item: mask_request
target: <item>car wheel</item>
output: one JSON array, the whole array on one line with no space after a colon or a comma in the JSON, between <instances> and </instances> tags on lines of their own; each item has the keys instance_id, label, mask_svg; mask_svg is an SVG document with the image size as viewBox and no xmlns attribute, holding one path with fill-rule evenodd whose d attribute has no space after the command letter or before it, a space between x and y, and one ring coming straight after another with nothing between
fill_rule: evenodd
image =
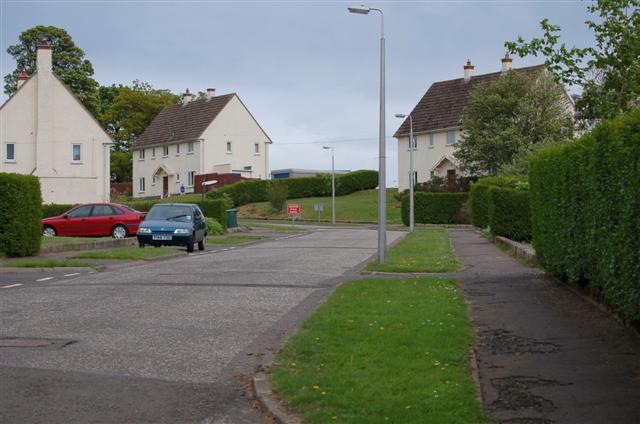
<instances>
[{"instance_id":1,"label":"car wheel","mask_svg":"<svg viewBox=\"0 0 640 424\"><path fill-rule=\"evenodd\" d=\"M205 241L203 240L198 242L198 247L199 251L204 251L205 249Z\"/></svg>"},{"instance_id":2,"label":"car wheel","mask_svg":"<svg viewBox=\"0 0 640 424\"><path fill-rule=\"evenodd\" d=\"M112 228L111 233L112 237L118 239L126 238L128 236L128 232L126 228L122 225L117 225Z\"/></svg>"},{"instance_id":3,"label":"car wheel","mask_svg":"<svg viewBox=\"0 0 640 424\"><path fill-rule=\"evenodd\" d=\"M56 230L51 226L45 226L43 229L42 235L45 237L53 237L57 235Z\"/></svg>"}]
</instances>

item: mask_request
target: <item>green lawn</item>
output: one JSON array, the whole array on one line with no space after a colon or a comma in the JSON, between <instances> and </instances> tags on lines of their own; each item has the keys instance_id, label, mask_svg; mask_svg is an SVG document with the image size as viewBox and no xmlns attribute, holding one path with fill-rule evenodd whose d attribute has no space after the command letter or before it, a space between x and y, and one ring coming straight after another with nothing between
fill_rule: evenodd
<instances>
[{"instance_id":1,"label":"green lawn","mask_svg":"<svg viewBox=\"0 0 640 424\"><path fill-rule=\"evenodd\" d=\"M277 356L271 372L275 388L288 406L299 412L311 423L448 423L478 423L489 422L476 399L473 381L467 370L469 348L475 336L466 314L466 308L455 281L435 278L401 279L367 279L343 284L308 320Z\"/></svg>"},{"instance_id":2,"label":"green lawn","mask_svg":"<svg viewBox=\"0 0 640 424\"><path fill-rule=\"evenodd\" d=\"M171 255L185 251L180 249L163 247L159 248L149 247L144 248L134 247L125 247L121 248L98 250L79 254L69 257L73 259L105 259L128 260L142 260L150 258Z\"/></svg>"},{"instance_id":3,"label":"green lawn","mask_svg":"<svg viewBox=\"0 0 640 424\"><path fill-rule=\"evenodd\" d=\"M87 262L74 260L40 259L15 259L13 260L9 260L2 263L2 268L41 268L64 267L95 267L99 264Z\"/></svg>"},{"instance_id":4,"label":"green lawn","mask_svg":"<svg viewBox=\"0 0 640 424\"><path fill-rule=\"evenodd\" d=\"M367 271L390 272L448 272L458 269L459 265L453 253L447 232L444 228L416 228L414 232L408 235L388 251L387 257L384 265L380 265L377 261L369 263L366 268Z\"/></svg>"},{"instance_id":5,"label":"green lawn","mask_svg":"<svg viewBox=\"0 0 640 424\"><path fill-rule=\"evenodd\" d=\"M341 221L349 220L377 222L378 205L377 198L378 190L367 190L353 193L349 195L336 197L336 220ZM319 218L326 220L330 220L332 215L331 202L331 197L312 197L314 198L291 199L286 203L300 203L303 218L308 221L317 221L317 214L313 208L313 204L320 203L324 204L324 209ZM261 202L241 206L238 211L239 217L247 219L253 217L270 217L287 218L286 207L280 213L272 213L269 202ZM387 189L387 222L391 224L402 224L400 210L396 206L397 202L393 196L397 189Z\"/></svg>"},{"instance_id":6,"label":"green lawn","mask_svg":"<svg viewBox=\"0 0 640 424\"><path fill-rule=\"evenodd\" d=\"M55 237L42 237L42 245L51 245L66 244L81 243L90 242L103 239L109 239L109 237L63 237L57 236Z\"/></svg>"},{"instance_id":7,"label":"green lawn","mask_svg":"<svg viewBox=\"0 0 640 424\"><path fill-rule=\"evenodd\" d=\"M207 238L207 244L229 245L232 244L242 244L247 243L258 240L269 238L265 236L247 235L230 235L226 236L216 236Z\"/></svg>"},{"instance_id":8,"label":"green lawn","mask_svg":"<svg viewBox=\"0 0 640 424\"><path fill-rule=\"evenodd\" d=\"M300 232L304 232L307 230L297 225L295 226L288 225L285 223L279 222L278 224L268 223L264 221L255 221L243 219L240 223L242 225L246 225L251 227L262 228L266 228L274 231L275 232L291 232L295 233Z\"/></svg>"}]
</instances>

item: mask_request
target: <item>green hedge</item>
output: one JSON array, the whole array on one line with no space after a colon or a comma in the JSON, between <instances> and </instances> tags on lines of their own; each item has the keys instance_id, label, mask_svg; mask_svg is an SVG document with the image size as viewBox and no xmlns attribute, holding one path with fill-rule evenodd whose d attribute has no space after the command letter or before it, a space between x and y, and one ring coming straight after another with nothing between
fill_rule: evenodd
<instances>
[{"instance_id":1,"label":"green hedge","mask_svg":"<svg viewBox=\"0 0 640 424\"><path fill-rule=\"evenodd\" d=\"M605 121L578 141L538 152L530 161L530 198L532 218L533 242L538 259L546 270L570 282L585 284L600 291L611 305L632 321L640 321L640 110L636 110L609 121Z\"/></svg>"},{"instance_id":2,"label":"green hedge","mask_svg":"<svg viewBox=\"0 0 640 424\"><path fill-rule=\"evenodd\" d=\"M283 182L287 185L289 196L289 198L297 198L316 197L331 196L331 175L321 175L312 177L281 179L277 180Z\"/></svg>"},{"instance_id":3,"label":"green hedge","mask_svg":"<svg viewBox=\"0 0 640 424\"><path fill-rule=\"evenodd\" d=\"M73 208L76 205L68 204L42 204L42 217L45 218L57 216L61 215L66 212Z\"/></svg>"},{"instance_id":4,"label":"green hedge","mask_svg":"<svg viewBox=\"0 0 640 424\"><path fill-rule=\"evenodd\" d=\"M267 201L267 187L270 181L266 180L245 180L224 187L209 194L209 198L218 199L222 198L224 194L228 195L231 199L236 207L251 203Z\"/></svg>"},{"instance_id":5,"label":"green hedge","mask_svg":"<svg viewBox=\"0 0 640 424\"><path fill-rule=\"evenodd\" d=\"M39 252L42 234L41 220L42 216L42 202L39 179L33 176L10 173L0 173L0 223L0 251L9 256L26 256Z\"/></svg>"},{"instance_id":6,"label":"green hedge","mask_svg":"<svg viewBox=\"0 0 640 424\"><path fill-rule=\"evenodd\" d=\"M531 230L529 200L529 196L528 191L511 189L513 188L490 187L488 191L489 203L489 226L493 234L506 237L513 240L520 241L526 241L531 240Z\"/></svg>"},{"instance_id":7,"label":"green hedge","mask_svg":"<svg viewBox=\"0 0 640 424\"><path fill-rule=\"evenodd\" d=\"M468 198L468 193L439 193L417 192L414 195L414 219L415 223L431 224L461 224L468 223L461 212L465 203ZM401 204L402 206L401 213L403 224L409 226L409 196L403 196Z\"/></svg>"},{"instance_id":8,"label":"green hedge","mask_svg":"<svg viewBox=\"0 0 640 424\"><path fill-rule=\"evenodd\" d=\"M371 170L358 170L346 174L340 175L336 177L336 195L347 195L357 191L375 189L378 185L378 172Z\"/></svg>"},{"instance_id":9,"label":"green hedge","mask_svg":"<svg viewBox=\"0 0 640 424\"><path fill-rule=\"evenodd\" d=\"M476 183L472 185L469 194L469 199L471 214L471 223L475 226L481 228L487 228L489 224L490 198L489 193L490 185Z\"/></svg>"},{"instance_id":10,"label":"green hedge","mask_svg":"<svg viewBox=\"0 0 640 424\"><path fill-rule=\"evenodd\" d=\"M227 226L227 215L226 211L228 208L227 202L223 199L208 199L196 203L201 209L205 217L215 218L225 229ZM126 205L139 211L148 212L156 203L162 203L158 200L142 200L140 201L130 201L125 203Z\"/></svg>"}]
</instances>

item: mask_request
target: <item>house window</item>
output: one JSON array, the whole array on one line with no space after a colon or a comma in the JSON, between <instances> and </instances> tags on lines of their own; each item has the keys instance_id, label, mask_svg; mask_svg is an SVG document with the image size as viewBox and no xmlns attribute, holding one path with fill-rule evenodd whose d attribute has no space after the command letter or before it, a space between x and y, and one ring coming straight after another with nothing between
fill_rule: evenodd
<instances>
[{"instance_id":1,"label":"house window","mask_svg":"<svg viewBox=\"0 0 640 424\"><path fill-rule=\"evenodd\" d=\"M143 177L139 178L139 192L145 192L145 179L146 178Z\"/></svg>"},{"instance_id":2,"label":"house window","mask_svg":"<svg viewBox=\"0 0 640 424\"><path fill-rule=\"evenodd\" d=\"M152 177L152 185L155 185L156 183L156 177L154 174Z\"/></svg>"},{"instance_id":3,"label":"house window","mask_svg":"<svg viewBox=\"0 0 640 424\"><path fill-rule=\"evenodd\" d=\"M176 182L177 184L180 180L180 173L176 173Z\"/></svg>"},{"instance_id":4,"label":"house window","mask_svg":"<svg viewBox=\"0 0 640 424\"><path fill-rule=\"evenodd\" d=\"M143 161L145 158L145 149L140 149L139 152L139 160Z\"/></svg>"},{"instance_id":5,"label":"house window","mask_svg":"<svg viewBox=\"0 0 640 424\"><path fill-rule=\"evenodd\" d=\"M178 144L180 143L176 144L176 155L179 155L180 153L180 144Z\"/></svg>"},{"instance_id":6,"label":"house window","mask_svg":"<svg viewBox=\"0 0 640 424\"><path fill-rule=\"evenodd\" d=\"M434 178L435 174L435 171L430 171L430 178Z\"/></svg>"},{"instance_id":7,"label":"house window","mask_svg":"<svg viewBox=\"0 0 640 424\"><path fill-rule=\"evenodd\" d=\"M258 143L254 143L254 153L256 154L260 154L260 144Z\"/></svg>"},{"instance_id":8,"label":"house window","mask_svg":"<svg viewBox=\"0 0 640 424\"><path fill-rule=\"evenodd\" d=\"M231 141L227 141L226 144L226 153L232 153L232 143Z\"/></svg>"},{"instance_id":9,"label":"house window","mask_svg":"<svg viewBox=\"0 0 640 424\"><path fill-rule=\"evenodd\" d=\"M195 172L196 171L192 171L188 172L188 185L189 187L193 187L194 186Z\"/></svg>"},{"instance_id":10,"label":"house window","mask_svg":"<svg viewBox=\"0 0 640 424\"><path fill-rule=\"evenodd\" d=\"M80 162L82 159L81 144L72 144L72 161L75 162Z\"/></svg>"},{"instance_id":11,"label":"house window","mask_svg":"<svg viewBox=\"0 0 640 424\"><path fill-rule=\"evenodd\" d=\"M152 153L152 159L155 159L156 154L156 150L154 146L151 151Z\"/></svg>"},{"instance_id":12,"label":"house window","mask_svg":"<svg viewBox=\"0 0 640 424\"><path fill-rule=\"evenodd\" d=\"M7 143L6 145L5 152L6 152L5 156L5 160L7 161L11 161L15 162L15 143Z\"/></svg>"},{"instance_id":13,"label":"house window","mask_svg":"<svg viewBox=\"0 0 640 424\"><path fill-rule=\"evenodd\" d=\"M163 157L168 157L169 153L169 146L167 145L168 146L163 146Z\"/></svg>"},{"instance_id":14,"label":"house window","mask_svg":"<svg viewBox=\"0 0 640 424\"><path fill-rule=\"evenodd\" d=\"M434 146L434 138L435 138L434 134L429 134L429 146L432 147Z\"/></svg>"},{"instance_id":15,"label":"house window","mask_svg":"<svg viewBox=\"0 0 640 424\"><path fill-rule=\"evenodd\" d=\"M410 149L416 149L417 147L417 137L418 136L414 135L410 146Z\"/></svg>"},{"instance_id":16,"label":"house window","mask_svg":"<svg viewBox=\"0 0 640 424\"><path fill-rule=\"evenodd\" d=\"M192 142L188 142L187 145L187 153L189 154L194 152L194 143Z\"/></svg>"},{"instance_id":17,"label":"house window","mask_svg":"<svg viewBox=\"0 0 640 424\"><path fill-rule=\"evenodd\" d=\"M447 145L451 145L455 144L455 136L456 138L455 130L453 130L447 132Z\"/></svg>"}]
</instances>

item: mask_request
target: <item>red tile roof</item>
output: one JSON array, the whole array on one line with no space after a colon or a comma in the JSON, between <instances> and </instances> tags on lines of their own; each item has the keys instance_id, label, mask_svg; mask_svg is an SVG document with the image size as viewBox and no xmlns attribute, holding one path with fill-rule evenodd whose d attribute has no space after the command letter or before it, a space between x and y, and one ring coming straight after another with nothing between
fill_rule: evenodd
<instances>
[{"instance_id":1,"label":"red tile roof","mask_svg":"<svg viewBox=\"0 0 640 424\"><path fill-rule=\"evenodd\" d=\"M465 82L463 78L437 82L432 84L411 113L414 133L419 133L459 127L462 113L468 102L472 90L479 85L495 81L502 73L496 72L471 77L470 81ZM408 135L410 128L408 117L393 135L397 138ZM533 74L545 69L544 64L516 69L518 71Z\"/></svg>"}]
</instances>

